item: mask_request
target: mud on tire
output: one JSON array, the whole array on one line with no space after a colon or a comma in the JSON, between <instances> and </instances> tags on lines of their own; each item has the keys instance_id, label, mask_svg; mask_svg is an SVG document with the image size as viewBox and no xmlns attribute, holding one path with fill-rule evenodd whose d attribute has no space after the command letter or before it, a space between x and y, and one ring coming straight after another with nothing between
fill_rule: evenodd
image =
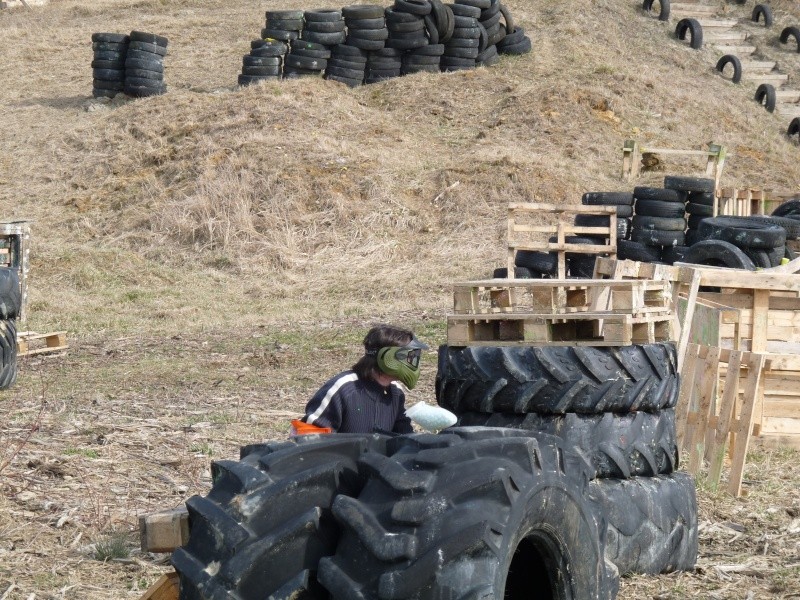
<instances>
[{"instance_id":1,"label":"mud on tire","mask_svg":"<svg viewBox=\"0 0 800 600\"><path fill-rule=\"evenodd\" d=\"M334 436L301 436L290 442L243 447L241 461L219 461L212 464L213 488L207 497L194 496L186 502L189 513L190 535L188 543L173 553L172 562L180 576L180 600L208 600L222 598L326 598L316 582L316 569L320 558L334 553L339 537L339 527L329 511L336 495L357 495L364 483L364 477L359 472L358 460L369 451L380 453L385 451L387 436L341 434Z\"/></svg>"},{"instance_id":2,"label":"mud on tire","mask_svg":"<svg viewBox=\"0 0 800 600\"><path fill-rule=\"evenodd\" d=\"M362 598L440 600L459 598L512 598L530 595L531 586L536 586L539 597L605 600L615 598L618 586L617 569L604 558L604 528L593 503L585 496L590 476L586 465L557 438L513 430L486 428L456 428L437 436L402 436L389 442L397 445L383 464L373 466L374 473L357 499L339 495L332 508L344 531L335 555L319 561L319 582L339 600Z\"/></svg>"},{"instance_id":3,"label":"mud on tire","mask_svg":"<svg viewBox=\"0 0 800 600\"><path fill-rule=\"evenodd\" d=\"M561 414L569 412L592 414L607 412L654 411L673 407L677 401L678 385L676 353L673 342L615 347L513 347L485 346L453 347L445 345L440 347L436 387L437 400L440 405L458 414L469 411L488 413L526 413Z\"/></svg>"}]
</instances>

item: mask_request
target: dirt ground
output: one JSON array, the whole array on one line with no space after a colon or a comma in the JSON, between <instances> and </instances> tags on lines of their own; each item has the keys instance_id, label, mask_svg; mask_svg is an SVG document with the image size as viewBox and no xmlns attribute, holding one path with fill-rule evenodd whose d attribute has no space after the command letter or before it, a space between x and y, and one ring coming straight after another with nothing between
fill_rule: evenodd
<instances>
[{"instance_id":1,"label":"dirt ground","mask_svg":"<svg viewBox=\"0 0 800 600\"><path fill-rule=\"evenodd\" d=\"M787 123L752 102L753 88L732 85L714 73L714 50L691 51L671 38L669 26L643 16L636 1L620 0L547 3L507 2L516 19L532 36L534 52L473 73L414 76L353 90L322 81L290 81L240 90L235 84L242 60L273 2L201 0L53 0L41 8L0 11L0 219L32 219L29 331L68 331L67 353L21 360L18 382L0 398L0 600L136 598L169 567L167 555L144 555L138 550L137 517L208 492L210 461L237 457L240 444L286 437L289 422L321 381L357 360L359 340L370 325L387 320L411 327L434 348L443 342L452 281L486 276L504 261L506 203L523 199L578 204L582 192L631 189L619 176L622 143L630 137L662 147L702 147L713 141L730 149L722 184L800 192L800 146L783 135ZM785 449L753 449L747 460L744 497L735 500L698 482L701 554L696 572L623 579L620 599L745 598L800 598L800 453ZM153 31L169 37L166 96L105 104L91 100L91 32ZM749 26L765 58L779 59L784 71L800 74L800 55L785 51L770 32ZM640 182L658 184L665 174L698 174L699 163L669 158L664 171L644 174ZM422 380L408 400L432 402L436 354L430 352ZM774 1L777 28L800 21L796 3ZM731 5L728 11L745 19L752 7ZM294 0L279 6L310 8Z\"/></svg>"}]
</instances>

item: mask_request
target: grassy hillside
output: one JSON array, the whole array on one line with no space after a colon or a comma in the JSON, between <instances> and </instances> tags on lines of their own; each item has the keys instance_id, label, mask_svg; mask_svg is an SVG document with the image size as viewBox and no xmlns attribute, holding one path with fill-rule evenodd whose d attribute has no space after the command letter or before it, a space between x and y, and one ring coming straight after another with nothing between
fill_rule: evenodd
<instances>
[{"instance_id":1,"label":"grassy hillside","mask_svg":"<svg viewBox=\"0 0 800 600\"><path fill-rule=\"evenodd\" d=\"M72 348L66 356L25 361L15 388L0 395L10 418L0 433L0 579L2 597L136 598L164 567L143 555L105 564L92 560L92 545L120 534L131 547L136 514L169 507L209 488L208 460L235 457L239 444L282 435L317 383L358 358L358 342L371 322L389 320L412 326L433 345L444 341L444 316L451 306L451 281L486 276L504 261L506 204L528 200L577 205L584 191L629 190L633 184L619 180L622 143L631 137L655 146L700 149L715 141L730 149L721 184L800 192L800 145L785 138L786 121L753 102L754 85L733 85L713 72L718 55L711 47L695 52L673 38L671 25L646 17L632 0L506 2L533 41L533 53L470 72L412 76L352 90L323 80L294 80L239 90L235 84L243 56L263 25L265 8L320 8L299 2L192 0L54 0L41 9L0 11L0 218L33 220L28 330L67 330ZM744 571L716 578L711 565L746 560L766 535L782 541L798 503L782 479L758 485L758 472L773 465L797 487L796 454L764 452L751 459L752 501L741 506L715 494L703 494L703 518L713 526L729 520L747 524L748 532L728 546L725 528L705 530L707 573L625 581L621 597L684 598L683 589L703 596L752 584L758 596L797 593L798 568L779 543L762 547L769 564L758 564L763 581ZM166 96L105 104L91 100L91 32L154 31L169 38ZM782 26L800 22L796 2L775 0L776 29L751 29L767 57L778 58L782 70L800 77L800 57L775 41ZM701 163L668 158L665 171L646 174L639 181L658 185L665 174L701 175ZM431 401L435 359L429 357L426 374L411 399ZM753 6L729 5L729 14L746 19Z\"/></svg>"}]
</instances>

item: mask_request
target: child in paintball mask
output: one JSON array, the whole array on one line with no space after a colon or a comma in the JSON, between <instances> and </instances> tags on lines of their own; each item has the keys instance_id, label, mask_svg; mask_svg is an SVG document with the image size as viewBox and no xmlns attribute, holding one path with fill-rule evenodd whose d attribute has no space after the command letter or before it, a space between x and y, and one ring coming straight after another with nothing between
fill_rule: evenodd
<instances>
[{"instance_id":1,"label":"child in paintball mask","mask_svg":"<svg viewBox=\"0 0 800 600\"><path fill-rule=\"evenodd\" d=\"M413 389L418 381L421 352L429 347L417 339L411 331L387 325L372 327L363 340L365 353L352 368L337 375L328 381L318 390L307 404L302 422L297 424L303 433L312 433L315 429L343 433L366 433L379 432L412 433L411 422L405 414L405 395L401 387L395 382L400 381L409 389Z\"/></svg>"}]
</instances>

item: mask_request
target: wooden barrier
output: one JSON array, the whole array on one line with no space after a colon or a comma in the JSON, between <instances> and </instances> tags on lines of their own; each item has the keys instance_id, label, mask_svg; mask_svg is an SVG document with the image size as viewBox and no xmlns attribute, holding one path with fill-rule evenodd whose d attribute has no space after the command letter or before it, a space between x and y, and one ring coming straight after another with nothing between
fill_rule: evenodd
<instances>
[{"instance_id":1,"label":"wooden barrier","mask_svg":"<svg viewBox=\"0 0 800 600\"><path fill-rule=\"evenodd\" d=\"M705 175L715 180L715 187L718 187L725 161L728 155L724 146L717 144L710 143L707 150L691 150L660 148L655 148L640 146L636 140L625 140L623 148L622 178L628 182L640 174L642 155L652 156L675 155L706 158Z\"/></svg>"}]
</instances>

